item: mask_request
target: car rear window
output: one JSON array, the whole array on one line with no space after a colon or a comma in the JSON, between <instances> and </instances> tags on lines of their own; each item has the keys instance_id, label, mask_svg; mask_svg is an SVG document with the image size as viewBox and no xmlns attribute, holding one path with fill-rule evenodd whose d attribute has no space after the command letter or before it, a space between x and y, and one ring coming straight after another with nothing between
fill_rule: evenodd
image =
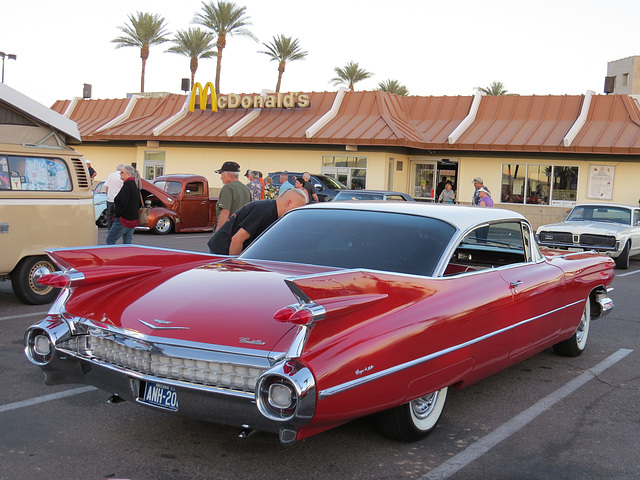
<instances>
[{"instance_id":1,"label":"car rear window","mask_svg":"<svg viewBox=\"0 0 640 480\"><path fill-rule=\"evenodd\" d=\"M369 211L328 209L303 209L293 211L283 217L242 253L241 258L245 258L321 265L342 268L363 268L401 273L431 276L455 230L453 226L441 220L405 214Z\"/></svg>"}]
</instances>

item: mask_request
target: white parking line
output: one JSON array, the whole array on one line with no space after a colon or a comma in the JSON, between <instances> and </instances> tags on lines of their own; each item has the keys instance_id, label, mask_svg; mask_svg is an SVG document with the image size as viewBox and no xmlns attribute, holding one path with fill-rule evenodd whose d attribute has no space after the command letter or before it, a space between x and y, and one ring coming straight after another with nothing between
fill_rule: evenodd
<instances>
[{"instance_id":1,"label":"white parking line","mask_svg":"<svg viewBox=\"0 0 640 480\"><path fill-rule=\"evenodd\" d=\"M640 273L640 270L636 270L636 271L629 272L622 274L615 274L615 277L623 277Z\"/></svg>"},{"instance_id":2,"label":"white parking line","mask_svg":"<svg viewBox=\"0 0 640 480\"><path fill-rule=\"evenodd\" d=\"M0 321L8 320L13 319L20 318L24 318L34 316L42 316L44 317L49 312L46 311L42 312L36 312L25 314L17 315L13 315L2 317L0 317Z\"/></svg>"},{"instance_id":3,"label":"white parking line","mask_svg":"<svg viewBox=\"0 0 640 480\"><path fill-rule=\"evenodd\" d=\"M621 349L616 352L595 366L569 382L515 417L508 421L486 436L468 447L463 451L436 467L420 478L420 480L442 480L448 478L487 452L502 441L515 433L532 421L541 414L607 369L621 360L633 351L629 349Z\"/></svg>"},{"instance_id":4,"label":"white parking line","mask_svg":"<svg viewBox=\"0 0 640 480\"><path fill-rule=\"evenodd\" d=\"M34 405L67 397L88 392L96 389L95 387L87 386L88 387L83 387L52 394L42 396L19 402L4 405L0 405L0 413Z\"/></svg>"}]
</instances>

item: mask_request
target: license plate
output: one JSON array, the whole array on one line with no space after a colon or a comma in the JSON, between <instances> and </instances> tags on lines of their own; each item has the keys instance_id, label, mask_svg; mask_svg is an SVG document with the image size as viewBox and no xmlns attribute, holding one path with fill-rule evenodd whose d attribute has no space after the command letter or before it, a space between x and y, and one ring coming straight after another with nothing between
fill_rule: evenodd
<instances>
[{"instance_id":1,"label":"license plate","mask_svg":"<svg viewBox=\"0 0 640 480\"><path fill-rule=\"evenodd\" d=\"M171 410L178 410L178 404L177 393L174 387L153 382L146 382L142 402L157 406Z\"/></svg>"}]
</instances>

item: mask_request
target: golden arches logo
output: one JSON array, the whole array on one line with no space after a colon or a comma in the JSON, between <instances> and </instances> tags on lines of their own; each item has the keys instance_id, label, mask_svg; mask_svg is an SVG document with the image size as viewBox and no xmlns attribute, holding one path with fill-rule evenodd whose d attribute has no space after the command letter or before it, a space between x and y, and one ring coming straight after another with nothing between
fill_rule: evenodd
<instances>
[{"instance_id":1,"label":"golden arches logo","mask_svg":"<svg viewBox=\"0 0 640 480\"><path fill-rule=\"evenodd\" d=\"M204 90L201 84L196 82L193 87L191 94L189 106L189 112L194 112L195 108L196 97L200 96L199 97L200 101L200 110L205 110L207 106L207 99L210 91L211 97L211 107L213 112L218 112L218 104L217 97L214 85L210 82L206 83Z\"/></svg>"}]
</instances>

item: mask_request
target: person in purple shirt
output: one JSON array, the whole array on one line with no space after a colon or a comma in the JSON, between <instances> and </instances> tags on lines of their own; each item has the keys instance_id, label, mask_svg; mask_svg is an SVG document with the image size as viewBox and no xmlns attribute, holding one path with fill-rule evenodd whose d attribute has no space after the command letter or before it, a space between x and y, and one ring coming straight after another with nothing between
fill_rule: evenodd
<instances>
[{"instance_id":1,"label":"person in purple shirt","mask_svg":"<svg viewBox=\"0 0 640 480\"><path fill-rule=\"evenodd\" d=\"M488 191L488 190L483 187L478 190L478 192L480 199L478 206L485 207L493 207L494 203Z\"/></svg>"}]
</instances>

